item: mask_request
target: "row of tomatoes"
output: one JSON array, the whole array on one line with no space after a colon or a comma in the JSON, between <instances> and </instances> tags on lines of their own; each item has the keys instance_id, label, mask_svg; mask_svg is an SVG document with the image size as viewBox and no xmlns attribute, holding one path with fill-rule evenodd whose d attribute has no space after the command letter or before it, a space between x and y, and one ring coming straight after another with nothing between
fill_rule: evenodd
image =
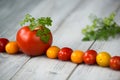
<instances>
[{"instance_id":1,"label":"row of tomatoes","mask_svg":"<svg viewBox=\"0 0 120 80\"><path fill-rule=\"evenodd\" d=\"M5 52L5 51L9 54L14 54L18 52L19 50L19 49L18 45L16 41L9 41L8 39L4 38L0 38L0 52Z\"/></svg>"},{"instance_id":2,"label":"row of tomatoes","mask_svg":"<svg viewBox=\"0 0 120 80\"><path fill-rule=\"evenodd\" d=\"M98 64L99 66L106 67L111 66L109 67L115 70L120 70L120 56L115 56L111 57L111 55L109 53L105 52L100 52L98 53L94 50L88 50L85 52L84 52L81 50L72 50L72 49L68 47L64 47L60 49L60 48L56 46L52 46L48 48L46 52L46 56L49 58L55 59L58 58L58 59L63 61L67 61L71 60L74 64L75 63L79 64L84 62L86 64L91 65ZM9 54L14 54L18 52L19 50L19 48L16 41L9 41L8 39L4 38L0 38L0 52L4 52L5 51Z\"/></svg>"},{"instance_id":3,"label":"row of tomatoes","mask_svg":"<svg viewBox=\"0 0 120 80\"><path fill-rule=\"evenodd\" d=\"M79 64L84 62L86 64L91 65L98 64L100 66L104 67L108 67L108 66L112 69L116 70L120 70L120 56L115 56L111 57L111 56L108 52L104 52L104 51L98 53L94 50L88 50L85 52L84 52L81 50L74 50L74 52L71 48L67 47L64 47L60 49L59 47L55 46L51 46L51 48L50 46L46 52L47 57L50 58L55 59L53 58L58 58L58 59L63 61L67 61L71 60L74 64L75 63Z\"/></svg>"}]
</instances>

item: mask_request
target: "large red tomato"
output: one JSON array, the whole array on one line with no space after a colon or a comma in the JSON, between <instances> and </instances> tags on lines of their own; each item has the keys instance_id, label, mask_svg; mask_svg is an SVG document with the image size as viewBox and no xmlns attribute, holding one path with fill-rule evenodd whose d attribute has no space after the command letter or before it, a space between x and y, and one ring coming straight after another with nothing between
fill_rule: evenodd
<instances>
[{"instance_id":1,"label":"large red tomato","mask_svg":"<svg viewBox=\"0 0 120 80\"><path fill-rule=\"evenodd\" d=\"M37 30L35 30L31 31L28 26L25 26L23 27L18 31L16 36L16 40L18 44L18 45L22 51L26 54L30 56L38 56L45 53L47 49L51 46L52 42L52 36L51 32L47 35L50 35L50 38L48 42L46 43L41 40L40 37L36 36L36 34Z\"/></svg>"}]
</instances>

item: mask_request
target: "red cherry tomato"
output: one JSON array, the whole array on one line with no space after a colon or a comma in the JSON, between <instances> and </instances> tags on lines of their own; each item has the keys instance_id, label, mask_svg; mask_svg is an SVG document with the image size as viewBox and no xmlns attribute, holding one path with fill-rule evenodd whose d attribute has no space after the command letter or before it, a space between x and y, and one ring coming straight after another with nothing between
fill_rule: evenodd
<instances>
[{"instance_id":1,"label":"red cherry tomato","mask_svg":"<svg viewBox=\"0 0 120 80\"><path fill-rule=\"evenodd\" d=\"M22 51L26 54L30 56L38 56L46 52L47 49L51 46L52 42L52 36L51 32L49 33L50 37L49 41L48 42L48 43L43 42L40 38L41 37L36 36L36 34L37 30L35 30L31 31L28 26L25 26L23 27L18 31L16 36L16 40L18 44L18 45Z\"/></svg>"},{"instance_id":2,"label":"red cherry tomato","mask_svg":"<svg viewBox=\"0 0 120 80\"><path fill-rule=\"evenodd\" d=\"M113 56L110 60L110 68L116 70L120 70L120 56Z\"/></svg>"},{"instance_id":3,"label":"red cherry tomato","mask_svg":"<svg viewBox=\"0 0 120 80\"><path fill-rule=\"evenodd\" d=\"M5 50L5 48L6 44L10 41L8 39L4 38L0 38L0 52L4 52Z\"/></svg>"},{"instance_id":4,"label":"red cherry tomato","mask_svg":"<svg viewBox=\"0 0 120 80\"><path fill-rule=\"evenodd\" d=\"M83 59L86 64L90 64L91 65L96 63L96 59L97 53L95 50L87 50L84 55L83 58Z\"/></svg>"},{"instance_id":5,"label":"red cherry tomato","mask_svg":"<svg viewBox=\"0 0 120 80\"><path fill-rule=\"evenodd\" d=\"M73 51L71 48L65 47L61 49L58 53L58 59L65 61L71 60L70 59L71 55Z\"/></svg>"}]
</instances>

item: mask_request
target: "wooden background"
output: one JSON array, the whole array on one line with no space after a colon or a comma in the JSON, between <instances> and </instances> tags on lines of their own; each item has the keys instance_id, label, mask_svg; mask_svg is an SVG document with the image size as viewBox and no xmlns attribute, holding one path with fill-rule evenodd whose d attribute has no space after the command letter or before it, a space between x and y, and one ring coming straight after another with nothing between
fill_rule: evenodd
<instances>
[{"instance_id":1,"label":"wooden background","mask_svg":"<svg viewBox=\"0 0 120 80\"><path fill-rule=\"evenodd\" d=\"M97 52L101 51L105 51L109 52L112 56L116 55L120 55L120 38L119 34L118 37L114 39L110 39L109 41L92 41L84 42L80 40L84 37L81 33L81 29L85 27L86 25L91 23L88 18L88 16L92 13L98 16L99 17L103 17L107 16L112 12L116 12L116 16L115 20L119 25L120 23L120 0L0 0L0 37L4 37L9 39L11 41L15 41L16 33L21 27L18 23L24 18L25 14L29 13L30 14L35 17L47 16L51 17L53 21L53 25L50 28L53 34L53 45L59 46L60 48L65 47L65 46L70 47L74 50L77 49L85 51L88 49L93 49L97 50ZM0 53L0 80L120 80L120 71L116 71L109 68L105 68L97 66L98 65L91 66L83 64L79 64L79 65L73 63L69 61L62 61L55 59L49 59L45 56L40 56L32 58L23 54L13 55L9 55L5 53Z\"/></svg>"}]
</instances>

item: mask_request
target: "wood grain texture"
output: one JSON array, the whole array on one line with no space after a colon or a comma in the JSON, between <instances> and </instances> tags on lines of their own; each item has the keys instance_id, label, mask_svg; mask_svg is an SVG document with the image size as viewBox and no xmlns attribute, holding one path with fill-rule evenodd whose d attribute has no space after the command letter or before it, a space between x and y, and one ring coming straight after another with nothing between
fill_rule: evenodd
<instances>
[{"instance_id":1,"label":"wood grain texture","mask_svg":"<svg viewBox=\"0 0 120 80\"><path fill-rule=\"evenodd\" d=\"M1 9L0 16L0 25L1 23L0 30L0 37L5 37L9 39L10 40L15 40L15 36L17 31L20 27L19 22L23 19L25 14L29 13L35 17L48 16L52 17L53 22L53 24L50 28L53 34L53 39L54 37L53 44L51 45L56 45L60 47L60 48L65 47L65 46L70 47L74 50L78 49L81 50L85 51L88 49L94 49L98 51L105 51L109 52L112 56L116 55L120 55L119 44L120 46L120 38L119 34L118 37L114 39L110 39L109 41L92 41L84 42L80 40L84 37L81 33L81 29L85 27L86 25L91 23L89 19L88 20L88 16L92 13L98 16L99 17L103 17L108 16L111 12L115 11L117 14L116 19L115 19L118 24L120 22L119 18L120 12L120 1L118 0L66 0L59 0L61 1L53 0L17 0L19 1L13 0L10 1L6 0L1 0L0 3L0 11ZM45 55L32 58L23 54L13 55L8 55L5 53L0 53L0 80L52 80L120 80L120 71L115 71L109 68L105 68L97 66L98 65L91 66L83 64L79 64L79 65L73 63L69 61L62 61L55 59L48 59Z\"/></svg>"},{"instance_id":2,"label":"wood grain texture","mask_svg":"<svg viewBox=\"0 0 120 80\"><path fill-rule=\"evenodd\" d=\"M25 80L28 79L30 80L37 79L35 80L39 79L44 80L48 79L48 78L52 80L54 79L54 80L58 79L62 80L60 79L64 80L68 77L70 72L72 72L72 71L74 67L75 66L77 65L69 62L62 62L61 60L61 62L54 60L52 60L56 63L51 62L48 64L46 64L46 58L42 58L42 59L41 58L40 56L37 60L40 59L41 59L40 61L42 61L42 63L44 63L44 65L40 62L36 63L38 64L33 66L36 66L34 67L39 66L42 71L43 69L42 73L38 68L34 68L33 71L35 71L36 74L39 74L39 76L37 75L33 75L33 73L29 74L31 75L26 75L24 78L24 74L29 71L26 71L28 67L30 70L31 68L32 67L27 64L26 63L25 68L23 68L17 73L19 74L15 74L17 75L11 79L13 80L18 79L16 80L25 79ZM70 9L66 10L67 11L66 13L71 12L74 7L76 7L76 6L79 2L79 0L75 2L74 2L72 5L72 0L71 1L69 0L69 4L67 5L69 5L70 3L72 7ZM60 7L61 13L64 12L65 12L63 9L64 6L60 5L55 5L59 7ZM35 59L35 62L37 62L36 59L35 57L34 59L31 59L30 61L30 65L32 61L33 60ZM67 66L71 66L68 70ZM53 35L55 34L54 30L52 30L54 34ZM58 15L63 15L63 14L58 13L60 14ZM65 9L69 8L69 6L68 7L66 6L67 8ZM64 14L63 18L64 16L65 18L65 13ZM64 1L63 4L65 4ZM62 23L62 22L63 21L59 22ZM50 66L53 65L52 67ZM65 3L67 4L67 2ZM60 20L62 20L61 18ZM60 27L59 25L58 27ZM42 67L43 66L45 67ZM62 76L64 77L61 77Z\"/></svg>"},{"instance_id":3,"label":"wood grain texture","mask_svg":"<svg viewBox=\"0 0 120 80\"><path fill-rule=\"evenodd\" d=\"M16 55L8 55L4 53L0 53L0 80L8 80L13 76L14 76L15 73L29 60L29 57L26 56L22 54Z\"/></svg>"},{"instance_id":4,"label":"wood grain texture","mask_svg":"<svg viewBox=\"0 0 120 80\"><path fill-rule=\"evenodd\" d=\"M71 5L70 7L68 3L68 5L64 5L67 4L68 1L57 2L53 0L52 1L52 2L48 0L44 0L46 1L41 2L43 3L39 2L38 5L34 6L36 5L34 4L33 3L34 7L31 6L30 8L33 8L30 10L33 10L29 12L30 14L36 17L41 16L49 16L53 17L53 20L56 20L58 21L55 21L55 26L54 24L52 25L56 27L50 30L55 31L58 26L56 26L57 24L58 25L63 22L61 21L64 20L65 17L75 8L77 4L79 4L80 1L79 0L75 0L77 1L73 3L73 1L71 0L71 1L69 0L69 1ZM15 60L14 64L12 64L12 67L8 68L8 70L6 70L2 68L1 69L1 73L0 80L8 80L12 78L17 72L18 71L19 71L21 67L22 69L22 65L23 67L26 62L27 64L27 61L31 58L27 56L27 57L24 55L22 55L20 59ZM12 40L16 39L15 38L16 32L20 26L17 27L16 25L15 29L12 25L7 24L7 26L3 27L1 27L1 37L6 37ZM8 55L3 53L2 55L1 53L1 57L5 55L6 55L7 63L7 64L4 63L4 61L2 65L1 63L2 66L1 67L7 68L9 64L11 64L11 61L9 61L11 55ZM25 15L27 13L25 9L25 13L24 11L24 7L26 8L27 5L23 7L21 6L22 7L21 12L22 13L17 12L20 14L15 14L20 16L21 16L21 17ZM9 75L6 75L7 71L10 71L11 75L7 74ZM65 11L60 7L63 7L66 6ZM15 68L14 68L16 64L16 63L20 65L18 66ZM26 4L31 3L31 1L29 2L23 3ZM16 23L16 21L20 21L18 20L17 20L14 22L11 21L9 22ZM2 24L5 23L5 20L3 20ZM16 59L15 55L12 60L14 60L14 58ZM29 67L31 69L32 67L30 66L26 66ZM38 65L42 66L44 65L40 64ZM26 79L28 77L29 79L29 75L27 77L26 75ZM49 6L45 7L47 6L45 5L51 5ZM22 59L22 57L24 58L25 56L25 59ZM59 9L58 13L56 10L58 10ZM21 60L21 63L18 61ZM17 8L15 9L18 9L18 7L16 6ZM47 67L49 64L46 65L46 66ZM25 77L21 77L21 79L23 78ZM44 72L43 76L45 74ZM15 2L18 3L20 2ZM10 5L9 2L8 4ZM8 16L10 15L9 13ZM44 58L43 61L44 63ZM36 66L35 63L34 65ZM33 75L34 73L31 74ZM6 76L1 76L4 75ZM15 7L14 5L13 7ZM13 16L12 18L14 18ZM3 61L5 60L1 60ZM37 69L36 67L35 69ZM30 76L32 77L34 76ZM63 78L65 78L64 76ZM46 10L43 10L44 9ZM59 15L61 16L58 16ZM2 18L1 19L2 21ZM11 27L13 28L10 28ZM46 60L45 61L46 63ZM42 71L42 68L41 69Z\"/></svg>"},{"instance_id":5,"label":"wood grain texture","mask_svg":"<svg viewBox=\"0 0 120 80\"><path fill-rule=\"evenodd\" d=\"M69 79L72 80L80 80L78 79L85 80L90 80L88 79L95 80L120 80L120 73L119 71L115 71L108 68L103 68L96 66L92 67L94 66L82 65L78 65L78 66L70 77ZM106 51L110 53L112 56L119 55L120 55L120 53L117 52L119 52L119 48L120 42L119 44L120 39L119 36L120 38L119 34L116 39L111 39L108 41L95 41L93 45L89 48L92 49L93 49L97 51L98 52L102 51ZM89 9L93 11L97 16L103 17L110 14L110 13L114 11L114 12L118 13L119 12L119 9L118 9L120 5L119 1L117 2L112 2L114 1L109 2L109 0L107 1L105 1L103 5L102 1L99 1L99 4L98 2L96 3L97 2L91 3L97 6L98 5L100 5L96 8L97 7L89 7ZM111 4L114 5L116 6L111 6ZM118 15L120 14L116 14Z\"/></svg>"}]
</instances>

